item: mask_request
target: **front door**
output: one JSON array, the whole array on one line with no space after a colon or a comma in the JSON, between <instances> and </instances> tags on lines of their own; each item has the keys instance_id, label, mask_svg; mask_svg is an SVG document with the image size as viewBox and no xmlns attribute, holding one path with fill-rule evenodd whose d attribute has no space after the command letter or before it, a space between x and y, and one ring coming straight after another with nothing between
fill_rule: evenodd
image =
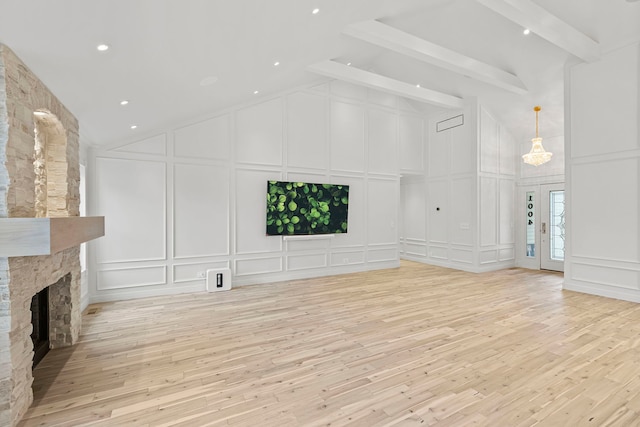
<instances>
[{"instance_id":1,"label":"front door","mask_svg":"<svg viewBox=\"0 0 640 427\"><path fill-rule=\"evenodd\" d=\"M559 271L564 271L565 215L565 196L563 184L541 185L541 202L540 239L540 269Z\"/></svg>"}]
</instances>

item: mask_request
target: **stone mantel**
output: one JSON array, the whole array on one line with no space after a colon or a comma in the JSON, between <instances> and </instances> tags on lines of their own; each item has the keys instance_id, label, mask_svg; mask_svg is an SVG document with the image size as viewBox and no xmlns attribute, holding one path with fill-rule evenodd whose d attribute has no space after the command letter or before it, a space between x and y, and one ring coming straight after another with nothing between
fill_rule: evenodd
<instances>
[{"instance_id":1,"label":"stone mantel","mask_svg":"<svg viewBox=\"0 0 640 427\"><path fill-rule=\"evenodd\" d=\"M0 218L0 257L34 256L39 255L50 255L99 237L104 236L104 216L96 217L69 217L47 218Z\"/></svg>"}]
</instances>

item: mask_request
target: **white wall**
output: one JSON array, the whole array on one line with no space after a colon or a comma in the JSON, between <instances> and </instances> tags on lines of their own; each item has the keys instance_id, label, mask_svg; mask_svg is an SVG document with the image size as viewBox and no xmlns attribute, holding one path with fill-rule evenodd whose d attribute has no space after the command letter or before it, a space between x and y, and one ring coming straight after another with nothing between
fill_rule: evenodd
<instances>
[{"instance_id":1,"label":"white wall","mask_svg":"<svg viewBox=\"0 0 640 427\"><path fill-rule=\"evenodd\" d=\"M448 111L430 118L428 128L426 171L422 174L404 175L401 181L402 191L402 256L407 259L471 271L486 271L512 266L514 262L514 202L516 171L514 142L509 133L481 106L471 99L463 111ZM451 128L447 124L457 120L459 125Z\"/></svg>"},{"instance_id":2,"label":"white wall","mask_svg":"<svg viewBox=\"0 0 640 427\"><path fill-rule=\"evenodd\" d=\"M106 236L94 242L90 286L91 301L99 301L205 290L205 281L200 276L207 268L231 268L235 285L318 276L398 266L398 207L400 199L399 174L401 170L423 171L424 119L395 97L338 82L312 88L296 90L244 105L124 144L92 152L91 171L94 177L92 214L106 216ZM349 231L343 236L287 239L265 235L266 181L276 179L350 184Z\"/></svg>"},{"instance_id":3,"label":"white wall","mask_svg":"<svg viewBox=\"0 0 640 427\"><path fill-rule=\"evenodd\" d=\"M515 261L515 192L516 174L515 143L513 138L505 126L499 123L490 113L480 106L479 117L480 138L479 145L480 168L479 177L479 214L480 240L479 265L482 270L503 268L509 266L513 266Z\"/></svg>"},{"instance_id":4,"label":"white wall","mask_svg":"<svg viewBox=\"0 0 640 427\"><path fill-rule=\"evenodd\" d=\"M588 64L579 64L569 69L566 76L566 92L567 108L565 121L567 133L566 155L567 159L567 179L566 184L568 199L565 274L565 289L640 302L640 240L638 219L640 196L639 172L640 150L639 130L640 116L639 66L640 58L640 45L636 43L604 54L600 61Z\"/></svg>"}]
</instances>

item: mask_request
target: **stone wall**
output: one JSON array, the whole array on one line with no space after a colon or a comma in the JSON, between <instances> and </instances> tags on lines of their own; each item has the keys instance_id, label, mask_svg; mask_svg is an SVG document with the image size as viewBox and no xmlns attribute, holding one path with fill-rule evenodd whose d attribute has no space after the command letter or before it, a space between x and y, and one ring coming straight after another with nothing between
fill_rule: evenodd
<instances>
[{"instance_id":1,"label":"stone wall","mask_svg":"<svg viewBox=\"0 0 640 427\"><path fill-rule=\"evenodd\" d=\"M79 216L79 146L78 123L76 119L10 49L0 44L0 218L36 217L35 127L46 139L46 187L48 216ZM80 273L79 248L75 247L50 256L0 258L0 426L16 425L33 400L31 370L33 351L30 335L32 329L30 307L32 295L51 285L50 290L50 339L52 348L71 345L76 341L80 328ZM46 113L41 124L33 115L37 110ZM70 272L72 280L55 283Z\"/></svg>"}]
</instances>

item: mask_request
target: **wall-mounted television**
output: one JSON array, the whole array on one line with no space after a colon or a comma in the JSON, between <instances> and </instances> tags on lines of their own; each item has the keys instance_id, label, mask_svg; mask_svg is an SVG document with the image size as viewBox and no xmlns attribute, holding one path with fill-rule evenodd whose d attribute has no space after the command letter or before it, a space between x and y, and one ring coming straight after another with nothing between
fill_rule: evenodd
<instances>
[{"instance_id":1,"label":"wall-mounted television","mask_svg":"<svg viewBox=\"0 0 640 427\"><path fill-rule=\"evenodd\" d=\"M299 182L267 181L266 235L303 235L347 233L348 223L349 185L322 184Z\"/></svg>"}]
</instances>

